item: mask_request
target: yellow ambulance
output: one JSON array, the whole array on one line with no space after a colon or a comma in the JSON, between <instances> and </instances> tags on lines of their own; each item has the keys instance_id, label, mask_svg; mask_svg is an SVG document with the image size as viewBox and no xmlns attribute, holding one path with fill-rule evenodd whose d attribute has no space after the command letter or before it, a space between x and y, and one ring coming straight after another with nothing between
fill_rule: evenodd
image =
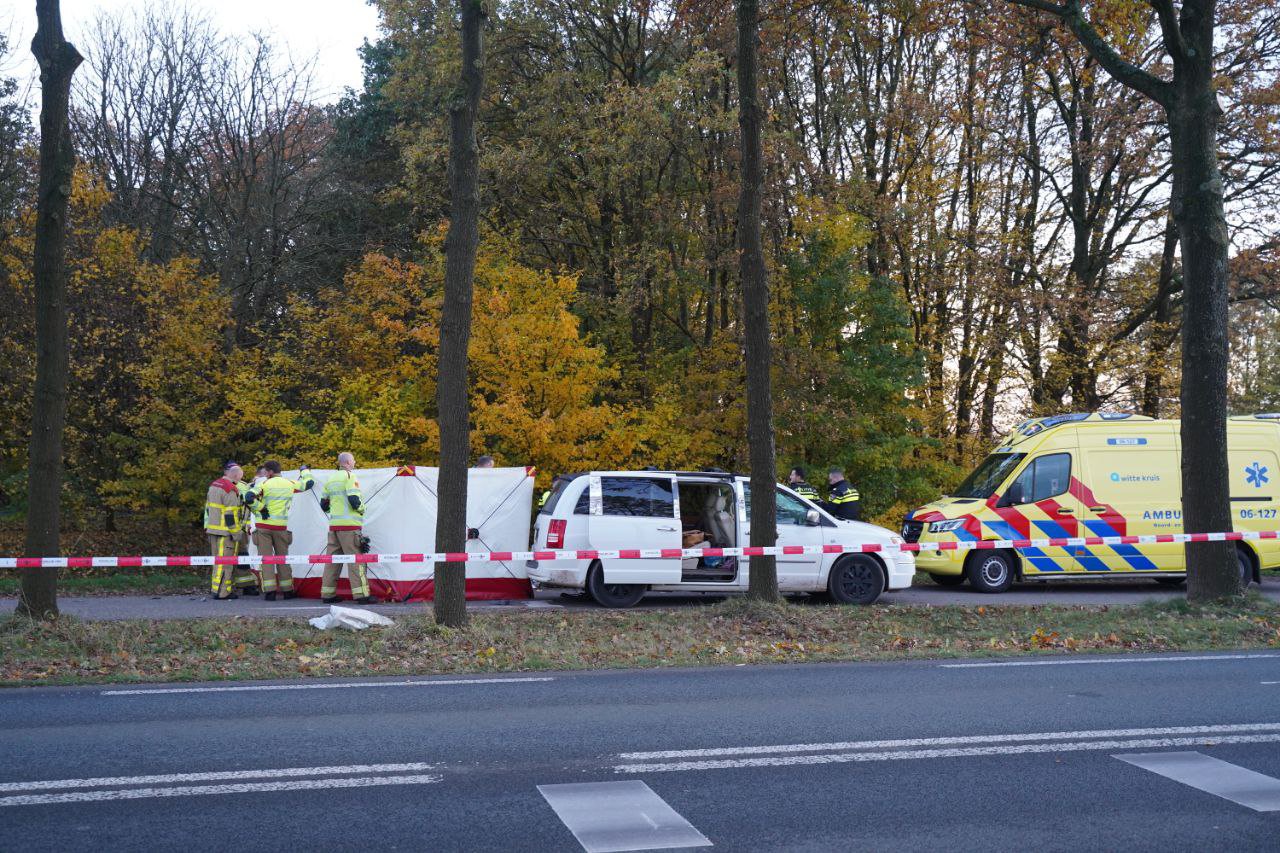
<instances>
[{"instance_id":1,"label":"yellow ambulance","mask_svg":"<svg viewBox=\"0 0 1280 853\"><path fill-rule=\"evenodd\" d=\"M921 543L1159 535L1183 533L1179 422L1118 413L1086 413L1034 419L1022 423L953 492L908 514L901 534L906 541ZM967 581L980 592L1002 592L1019 578L1145 576L1174 585L1185 580L1184 544L1140 542L1131 544L1020 548L1004 550L921 550L915 565L945 587ZM1232 517L1235 531L1275 531L1280 527L1280 413L1229 418L1228 433ZM1246 583L1258 579L1260 569L1280 565L1280 540L1256 539L1236 542L1241 573Z\"/></svg>"}]
</instances>

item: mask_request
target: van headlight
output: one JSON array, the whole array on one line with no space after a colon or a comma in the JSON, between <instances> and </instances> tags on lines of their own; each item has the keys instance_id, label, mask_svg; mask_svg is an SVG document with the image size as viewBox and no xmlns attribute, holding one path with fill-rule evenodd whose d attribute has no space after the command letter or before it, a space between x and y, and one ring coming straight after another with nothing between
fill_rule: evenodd
<instances>
[{"instance_id":1,"label":"van headlight","mask_svg":"<svg viewBox=\"0 0 1280 853\"><path fill-rule=\"evenodd\" d=\"M929 529L931 533L952 533L963 528L966 519L952 519L954 520L935 521L929 523Z\"/></svg>"}]
</instances>

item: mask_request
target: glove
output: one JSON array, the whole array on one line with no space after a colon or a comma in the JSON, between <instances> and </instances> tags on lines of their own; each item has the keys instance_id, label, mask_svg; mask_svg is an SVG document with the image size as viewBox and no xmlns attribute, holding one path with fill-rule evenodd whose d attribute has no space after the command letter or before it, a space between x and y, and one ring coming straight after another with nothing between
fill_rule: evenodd
<instances>
[{"instance_id":1,"label":"glove","mask_svg":"<svg viewBox=\"0 0 1280 853\"><path fill-rule=\"evenodd\" d=\"M229 528L235 526L236 520L236 514L233 512L224 513L224 525Z\"/></svg>"},{"instance_id":2,"label":"glove","mask_svg":"<svg viewBox=\"0 0 1280 853\"><path fill-rule=\"evenodd\" d=\"M365 554L369 553L371 545L370 537L361 534L358 541L358 549L360 553Z\"/></svg>"},{"instance_id":3,"label":"glove","mask_svg":"<svg viewBox=\"0 0 1280 853\"><path fill-rule=\"evenodd\" d=\"M269 519L270 515L269 511L265 505L264 505L259 512L262 519Z\"/></svg>"},{"instance_id":4,"label":"glove","mask_svg":"<svg viewBox=\"0 0 1280 853\"><path fill-rule=\"evenodd\" d=\"M347 500L352 510L359 510L361 505L360 497L356 495L348 495Z\"/></svg>"},{"instance_id":5,"label":"glove","mask_svg":"<svg viewBox=\"0 0 1280 853\"><path fill-rule=\"evenodd\" d=\"M254 492L250 491L245 493L244 500L244 504L249 505L253 504L257 500L257 496Z\"/></svg>"},{"instance_id":6,"label":"glove","mask_svg":"<svg viewBox=\"0 0 1280 853\"><path fill-rule=\"evenodd\" d=\"M477 540L480 538L480 534L478 528L468 528L467 533L467 538L470 540Z\"/></svg>"},{"instance_id":7,"label":"glove","mask_svg":"<svg viewBox=\"0 0 1280 853\"><path fill-rule=\"evenodd\" d=\"M330 511L331 503L330 498L326 496L321 498L319 503L321 508L323 512L327 513Z\"/></svg>"}]
</instances>

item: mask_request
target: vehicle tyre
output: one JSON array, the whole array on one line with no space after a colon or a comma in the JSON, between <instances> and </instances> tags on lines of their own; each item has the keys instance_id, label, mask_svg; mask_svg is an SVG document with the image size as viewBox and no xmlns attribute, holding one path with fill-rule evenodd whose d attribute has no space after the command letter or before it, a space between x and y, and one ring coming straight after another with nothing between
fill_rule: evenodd
<instances>
[{"instance_id":1,"label":"vehicle tyre","mask_svg":"<svg viewBox=\"0 0 1280 853\"><path fill-rule=\"evenodd\" d=\"M840 604L853 604L868 605L876 601L884 590L886 585L884 572L874 558L864 555L852 555L841 558L831 569L828 580L828 593L833 601Z\"/></svg>"},{"instance_id":2,"label":"vehicle tyre","mask_svg":"<svg viewBox=\"0 0 1280 853\"><path fill-rule=\"evenodd\" d=\"M965 582L966 578L964 574L954 575L945 575L929 573L929 576L932 581L940 586L949 587L959 586Z\"/></svg>"},{"instance_id":3,"label":"vehicle tyre","mask_svg":"<svg viewBox=\"0 0 1280 853\"><path fill-rule=\"evenodd\" d=\"M587 581L587 591L594 600L600 605L607 608L622 609L631 607L640 601L646 590L645 585L633 584L607 584L604 580L603 567L597 563L589 571Z\"/></svg>"},{"instance_id":4,"label":"vehicle tyre","mask_svg":"<svg viewBox=\"0 0 1280 853\"><path fill-rule=\"evenodd\" d=\"M1251 584L1253 580L1253 566L1252 559L1245 547L1238 545L1236 549L1237 557L1241 579L1241 587L1246 590Z\"/></svg>"},{"instance_id":5,"label":"vehicle tyre","mask_svg":"<svg viewBox=\"0 0 1280 853\"><path fill-rule=\"evenodd\" d=\"M1176 577L1155 577L1154 580L1158 583L1162 585L1174 587L1183 585L1187 582L1185 576L1178 576Z\"/></svg>"},{"instance_id":6,"label":"vehicle tyre","mask_svg":"<svg viewBox=\"0 0 1280 853\"><path fill-rule=\"evenodd\" d=\"M998 551L976 552L967 562L966 571L970 585L977 591L985 593L1000 593L1006 591L1012 584L1014 576L1014 569L1011 559L1004 553Z\"/></svg>"}]
</instances>

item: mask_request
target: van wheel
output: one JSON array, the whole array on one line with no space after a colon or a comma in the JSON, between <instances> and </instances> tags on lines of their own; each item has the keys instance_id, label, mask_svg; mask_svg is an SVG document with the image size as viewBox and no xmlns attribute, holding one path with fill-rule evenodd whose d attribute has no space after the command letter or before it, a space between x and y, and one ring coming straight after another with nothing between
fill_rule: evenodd
<instances>
[{"instance_id":1,"label":"van wheel","mask_svg":"<svg viewBox=\"0 0 1280 853\"><path fill-rule=\"evenodd\" d=\"M958 586L964 583L966 579L964 574L954 575L943 575L930 573L929 576L932 581L940 586L949 587Z\"/></svg>"},{"instance_id":2,"label":"van wheel","mask_svg":"<svg viewBox=\"0 0 1280 853\"><path fill-rule=\"evenodd\" d=\"M971 557L967 562L966 571L970 585L977 591L985 593L1000 593L1006 591L1012 585L1014 571L1009 557L1000 552L980 552Z\"/></svg>"},{"instance_id":3,"label":"van wheel","mask_svg":"<svg viewBox=\"0 0 1280 853\"><path fill-rule=\"evenodd\" d=\"M631 607L640 601L645 592L645 586L637 584L608 584L604 582L603 567L597 563L590 569L587 580L587 591L594 600L600 605L607 608L621 609Z\"/></svg>"},{"instance_id":4,"label":"van wheel","mask_svg":"<svg viewBox=\"0 0 1280 853\"><path fill-rule=\"evenodd\" d=\"M833 601L840 604L853 604L868 605L876 601L885 588L885 577L879 565L873 558L863 555L854 555L843 558L834 565L829 574L828 583L828 591Z\"/></svg>"},{"instance_id":5,"label":"van wheel","mask_svg":"<svg viewBox=\"0 0 1280 853\"><path fill-rule=\"evenodd\" d=\"M1253 565L1251 556L1245 547L1237 545L1236 551L1238 564L1241 578L1241 588L1246 589L1250 586L1253 580Z\"/></svg>"},{"instance_id":6,"label":"van wheel","mask_svg":"<svg viewBox=\"0 0 1280 853\"><path fill-rule=\"evenodd\" d=\"M1155 577L1154 580L1159 584L1172 587L1180 586L1185 584L1186 580L1185 576L1178 576L1176 577Z\"/></svg>"}]
</instances>

